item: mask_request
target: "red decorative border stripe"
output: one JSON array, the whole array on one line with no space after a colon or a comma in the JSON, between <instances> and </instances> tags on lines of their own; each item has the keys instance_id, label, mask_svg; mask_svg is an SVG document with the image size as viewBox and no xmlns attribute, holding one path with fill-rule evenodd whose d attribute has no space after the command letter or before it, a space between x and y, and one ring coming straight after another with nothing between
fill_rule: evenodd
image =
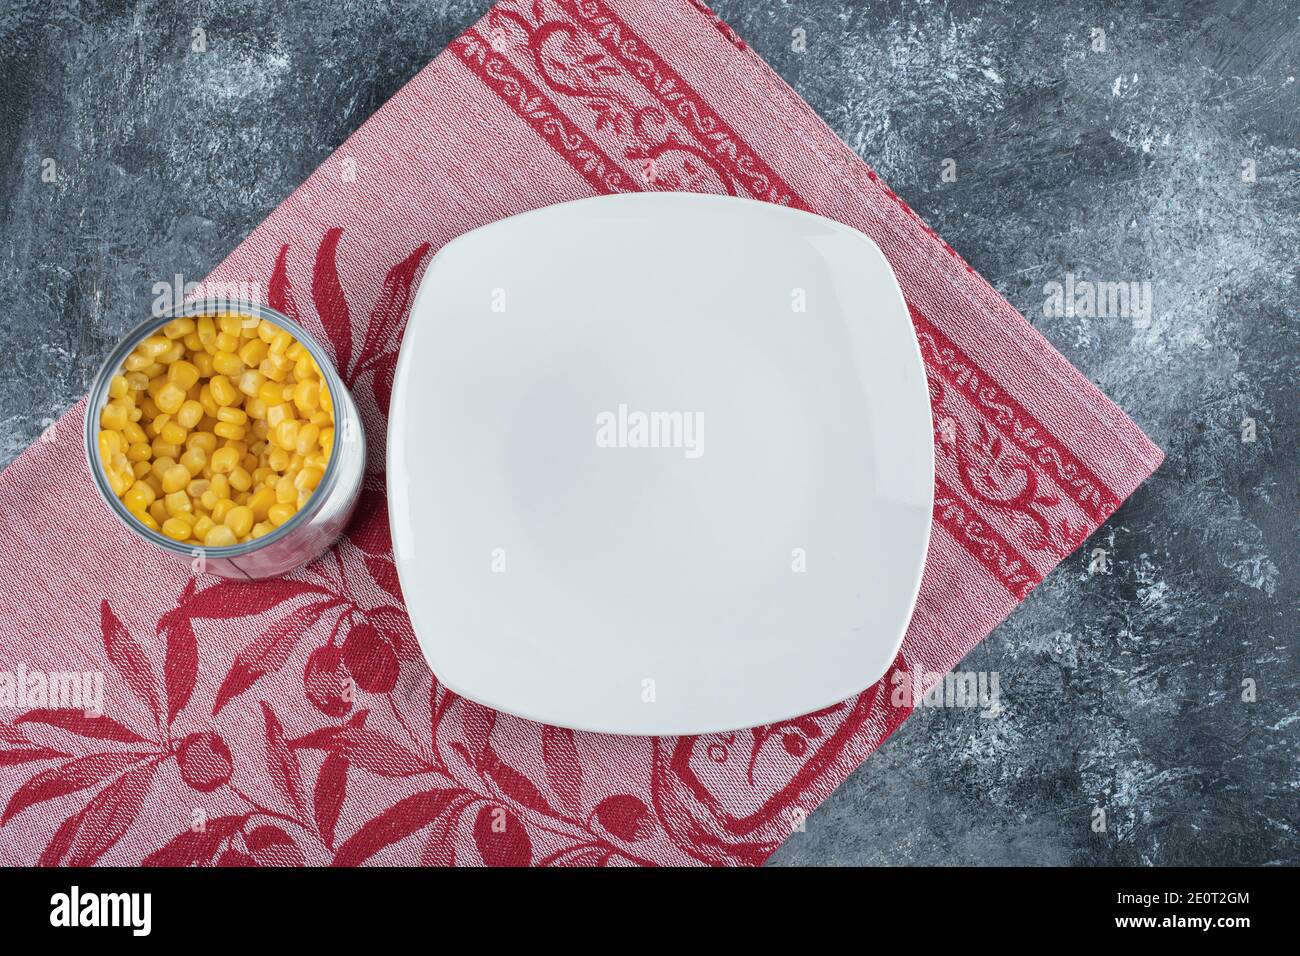
<instances>
[{"instance_id":1,"label":"red decorative border stripe","mask_svg":"<svg viewBox=\"0 0 1300 956\"><path fill-rule=\"evenodd\" d=\"M758 199L811 211L810 207L677 72L602 0L560 0L560 6L575 22L613 56L692 133L700 144Z\"/></svg>"},{"instance_id":2,"label":"red decorative border stripe","mask_svg":"<svg viewBox=\"0 0 1300 956\"><path fill-rule=\"evenodd\" d=\"M1042 424L1000 386L994 378L983 370L915 306L909 305L926 365L968 398L972 405L1024 454L1073 499L1099 525L1119 506L1119 497Z\"/></svg>"},{"instance_id":3,"label":"red decorative border stripe","mask_svg":"<svg viewBox=\"0 0 1300 956\"><path fill-rule=\"evenodd\" d=\"M1043 579L1022 555L994 529L974 512L959 495L936 474L933 517L1018 600L1023 599Z\"/></svg>"},{"instance_id":4,"label":"red decorative border stripe","mask_svg":"<svg viewBox=\"0 0 1300 956\"><path fill-rule=\"evenodd\" d=\"M592 186L599 194L640 191L636 179L631 176L565 116L546 95L503 56L497 53L483 36L472 28L455 40L450 47L469 68Z\"/></svg>"}]
</instances>

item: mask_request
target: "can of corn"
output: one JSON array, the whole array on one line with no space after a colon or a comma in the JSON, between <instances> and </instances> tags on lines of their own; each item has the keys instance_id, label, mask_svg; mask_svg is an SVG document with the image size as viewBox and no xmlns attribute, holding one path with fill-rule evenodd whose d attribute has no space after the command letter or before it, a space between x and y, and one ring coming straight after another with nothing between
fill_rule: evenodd
<instances>
[{"instance_id":1,"label":"can of corn","mask_svg":"<svg viewBox=\"0 0 1300 956\"><path fill-rule=\"evenodd\" d=\"M91 479L109 508L129 531L159 549L190 564L192 571L236 579L261 579L285 574L322 554L340 537L355 508L364 476L365 436L356 405L321 344L305 329L274 309L253 302L197 300L141 324L109 355L93 383L86 406L85 447Z\"/></svg>"}]
</instances>

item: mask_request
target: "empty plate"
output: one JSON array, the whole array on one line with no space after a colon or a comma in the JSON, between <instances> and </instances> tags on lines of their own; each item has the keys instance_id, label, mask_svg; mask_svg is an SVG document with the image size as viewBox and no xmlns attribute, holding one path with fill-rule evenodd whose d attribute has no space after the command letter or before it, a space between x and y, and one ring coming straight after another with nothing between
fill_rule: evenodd
<instances>
[{"instance_id":1,"label":"empty plate","mask_svg":"<svg viewBox=\"0 0 1300 956\"><path fill-rule=\"evenodd\" d=\"M388 438L388 496L397 566L415 632L432 669L448 688L493 708L564 727L630 734L693 734L771 723L819 709L860 692L882 677L897 652L918 591L930 527L933 481L932 429L925 375L907 309L887 261L867 236L823 217L750 200L679 193L644 193L582 200L516 216L462 235L438 252L419 286L395 373Z\"/></svg>"}]
</instances>

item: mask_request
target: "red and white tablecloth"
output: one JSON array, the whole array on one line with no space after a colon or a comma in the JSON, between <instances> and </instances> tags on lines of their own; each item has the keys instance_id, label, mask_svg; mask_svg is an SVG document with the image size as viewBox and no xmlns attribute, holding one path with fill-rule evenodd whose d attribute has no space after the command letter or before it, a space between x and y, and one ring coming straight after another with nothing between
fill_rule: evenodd
<instances>
[{"instance_id":1,"label":"red and white tablecloth","mask_svg":"<svg viewBox=\"0 0 1300 956\"><path fill-rule=\"evenodd\" d=\"M0 863L29 864L758 864L909 715L902 676L949 671L1158 466L1163 454L886 186L741 39L700 4L681 0L515 0L498 4L386 103L216 269L210 281L257 284L266 300L325 338L360 405L371 443L365 498L347 540L315 564L283 580L240 584L192 574L124 532L96 497L83 462L80 402L0 475L0 670L9 673L10 700L0 692ZM383 490L385 411L413 284L436 249L463 232L521 211L591 195L650 188L730 193L812 210L866 232L890 259L910 307L928 373L936 428L935 524L919 604L891 675L856 698L782 724L705 737L645 739L578 733L537 725L453 696L430 673L411 634L392 561ZM37 676L103 673L103 714L53 707L36 692Z\"/></svg>"}]
</instances>

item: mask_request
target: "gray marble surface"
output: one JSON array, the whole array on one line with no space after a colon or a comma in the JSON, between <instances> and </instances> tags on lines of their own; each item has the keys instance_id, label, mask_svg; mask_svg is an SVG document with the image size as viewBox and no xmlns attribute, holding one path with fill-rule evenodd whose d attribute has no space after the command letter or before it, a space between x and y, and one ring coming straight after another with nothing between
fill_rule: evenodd
<instances>
[{"instance_id":1,"label":"gray marble surface","mask_svg":"<svg viewBox=\"0 0 1300 956\"><path fill-rule=\"evenodd\" d=\"M1258 864L1300 862L1300 676L1297 672L1297 249L1300 245L1295 5L1283 2L1009 4L980 2L719 0L714 6L925 219L1169 453L1164 467L960 666L999 673L1004 712L992 720L961 709L922 709L776 853L773 864ZM0 333L0 464L11 459L82 392L108 347L150 306L155 281L203 275L384 100L488 6L486 2L272 0L100 2L8 0L0 7L0 283L6 291ZM1150 282L1150 312L1103 318L1044 314L1045 283L1086 280ZM1108 552L1109 574L1089 574L1088 558L1099 547ZM210 54L190 52L193 28L205 29ZM1092 831L1095 808L1107 811L1106 832ZM42 181L43 161L57 164L58 182Z\"/></svg>"}]
</instances>

